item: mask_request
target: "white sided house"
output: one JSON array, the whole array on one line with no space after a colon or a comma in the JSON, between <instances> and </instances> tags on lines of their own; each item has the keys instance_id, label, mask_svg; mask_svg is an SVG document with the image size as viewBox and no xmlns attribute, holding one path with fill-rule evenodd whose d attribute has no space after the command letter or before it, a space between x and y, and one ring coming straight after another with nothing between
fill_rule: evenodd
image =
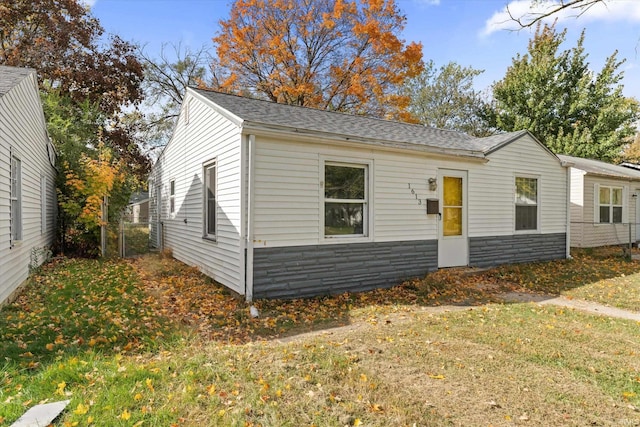
<instances>
[{"instance_id":1,"label":"white sided house","mask_svg":"<svg viewBox=\"0 0 640 427\"><path fill-rule=\"evenodd\" d=\"M640 223L640 171L630 168L611 164L600 161L563 155L558 155L562 160L570 165L570 197L571 201L570 216L571 225L570 230L570 246L575 247L593 247L611 245L629 244L640 240L640 227L636 226Z\"/></svg>"},{"instance_id":2,"label":"white sided house","mask_svg":"<svg viewBox=\"0 0 640 427\"><path fill-rule=\"evenodd\" d=\"M0 304L10 299L20 284L27 279L30 267L37 267L43 260L43 250L53 245L56 207L55 184L55 153L49 140L39 94L36 74L34 70L29 69L0 66Z\"/></svg>"},{"instance_id":3,"label":"white sided house","mask_svg":"<svg viewBox=\"0 0 640 427\"><path fill-rule=\"evenodd\" d=\"M250 99L211 91L188 88L173 137L153 167L150 182L152 242L172 251L174 257L193 266L247 298L291 298L392 286L445 266L484 266L567 257L568 222L567 171L558 158L525 131L478 139L459 133L420 126Z\"/></svg>"}]
</instances>

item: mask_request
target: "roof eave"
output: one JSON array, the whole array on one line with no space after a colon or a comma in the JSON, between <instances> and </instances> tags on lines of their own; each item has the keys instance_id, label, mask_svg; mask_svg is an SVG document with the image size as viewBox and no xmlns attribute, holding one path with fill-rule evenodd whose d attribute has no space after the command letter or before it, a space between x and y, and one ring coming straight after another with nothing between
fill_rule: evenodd
<instances>
[{"instance_id":1,"label":"roof eave","mask_svg":"<svg viewBox=\"0 0 640 427\"><path fill-rule=\"evenodd\" d=\"M363 145L374 146L387 149L406 150L448 157L464 158L472 160L480 160L484 162L488 162L488 160L483 152L475 150L465 150L442 148L406 142L399 142L382 139L355 137L348 135L325 132L307 130L293 127L281 126L256 122L244 121L242 125L243 132L248 133L268 133L293 135L311 138L317 138L326 141L340 142L344 144Z\"/></svg>"},{"instance_id":2,"label":"roof eave","mask_svg":"<svg viewBox=\"0 0 640 427\"><path fill-rule=\"evenodd\" d=\"M626 181L631 182L636 182L634 181L640 182L640 177L623 176L619 175L609 174L605 172L602 173L590 171L585 171L578 167L574 167L581 170L583 170L586 174L587 175L594 176L604 178L614 179Z\"/></svg>"}]
</instances>

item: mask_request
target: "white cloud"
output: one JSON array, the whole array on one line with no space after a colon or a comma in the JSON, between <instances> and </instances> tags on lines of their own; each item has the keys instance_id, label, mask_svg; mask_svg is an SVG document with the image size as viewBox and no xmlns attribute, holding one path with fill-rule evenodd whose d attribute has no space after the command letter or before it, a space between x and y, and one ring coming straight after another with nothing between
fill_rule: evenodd
<instances>
[{"instance_id":1,"label":"white cloud","mask_svg":"<svg viewBox=\"0 0 640 427\"><path fill-rule=\"evenodd\" d=\"M440 5L441 0L413 0L417 3L423 5L432 6L436 6Z\"/></svg>"},{"instance_id":2,"label":"white cloud","mask_svg":"<svg viewBox=\"0 0 640 427\"><path fill-rule=\"evenodd\" d=\"M606 0L583 9L566 8L542 20L546 23L551 23L555 21L562 22L574 21L578 20L582 23L599 20L604 21L621 21L640 22L640 1L632 0ZM524 24L539 15L547 13L559 5L559 1L553 0L541 1L533 5L530 0L513 0L500 11L494 13L485 23L485 28L481 31L481 35L487 36L494 32L502 30L517 30L521 27L512 18L520 18Z\"/></svg>"},{"instance_id":3,"label":"white cloud","mask_svg":"<svg viewBox=\"0 0 640 427\"><path fill-rule=\"evenodd\" d=\"M98 0L80 0L80 3L86 5L89 9L93 8L93 7Z\"/></svg>"}]
</instances>

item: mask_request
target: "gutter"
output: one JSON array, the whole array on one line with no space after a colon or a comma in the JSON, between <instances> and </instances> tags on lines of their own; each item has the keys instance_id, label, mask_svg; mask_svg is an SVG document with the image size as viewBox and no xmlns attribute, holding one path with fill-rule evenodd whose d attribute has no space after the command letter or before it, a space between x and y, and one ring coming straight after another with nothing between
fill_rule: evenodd
<instances>
[{"instance_id":1,"label":"gutter","mask_svg":"<svg viewBox=\"0 0 640 427\"><path fill-rule=\"evenodd\" d=\"M565 186L566 190L566 259L571 259L570 249L571 233L571 167L570 169L571 164L565 164L565 162L562 162L562 166L565 167L566 175L566 182Z\"/></svg>"},{"instance_id":2,"label":"gutter","mask_svg":"<svg viewBox=\"0 0 640 427\"><path fill-rule=\"evenodd\" d=\"M442 156L451 158L451 157L488 162L484 152L476 150L466 150L450 148L439 148L427 145L405 142L397 142L381 139L360 138L360 137L353 138L345 135L340 136L339 134L272 125L265 125L260 123L244 121L242 127L244 131L268 135L276 135L280 136L284 134L294 136L297 138L306 138L311 139L315 142L321 142L335 144L340 143L341 146L349 145L358 146L366 145L384 149L412 151Z\"/></svg>"},{"instance_id":3,"label":"gutter","mask_svg":"<svg viewBox=\"0 0 640 427\"><path fill-rule=\"evenodd\" d=\"M254 189L255 185L254 180L255 137L256 136L250 133L247 137L247 192L245 246L245 297L247 302L252 302L253 298L253 263L254 247L253 243L254 237L254 226L253 222L254 212Z\"/></svg>"}]
</instances>

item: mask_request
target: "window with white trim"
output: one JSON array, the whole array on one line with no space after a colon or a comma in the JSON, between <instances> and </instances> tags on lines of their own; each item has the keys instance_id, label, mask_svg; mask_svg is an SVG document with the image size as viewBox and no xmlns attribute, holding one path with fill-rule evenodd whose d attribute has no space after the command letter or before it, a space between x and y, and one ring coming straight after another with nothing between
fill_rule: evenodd
<instances>
[{"instance_id":1,"label":"window with white trim","mask_svg":"<svg viewBox=\"0 0 640 427\"><path fill-rule=\"evenodd\" d=\"M529 177L515 177L516 188L515 197L515 231L534 231L538 229L538 179Z\"/></svg>"},{"instance_id":2,"label":"window with white trim","mask_svg":"<svg viewBox=\"0 0 640 427\"><path fill-rule=\"evenodd\" d=\"M598 223L623 223L623 187L613 187L600 185L598 193L599 219Z\"/></svg>"},{"instance_id":3,"label":"window with white trim","mask_svg":"<svg viewBox=\"0 0 640 427\"><path fill-rule=\"evenodd\" d=\"M169 184L170 189L169 194L169 196L170 214L172 218L175 213L175 179L170 181L170 186Z\"/></svg>"},{"instance_id":4,"label":"window with white trim","mask_svg":"<svg viewBox=\"0 0 640 427\"><path fill-rule=\"evenodd\" d=\"M368 232L368 207L368 164L354 164L326 162L324 166L324 233L325 237L367 236Z\"/></svg>"},{"instance_id":5,"label":"window with white trim","mask_svg":"<svg viewBox=\"0 0 640 427\"><path fill-rule=\"evenodd\" d=\"M10 172L10 216L11 238L11 242L22 240L22 223L21 200L21 162L17 157L12 155L11 157Z\"/></svg>"},{"instance_id":6,"label":"window with white trim","mask_svg":"<svg viewBox=\"0 0 640 427\"><path fill-rule=\"evenodd\" d=\"M47 233L47 177L43 175L41 178L40 186L41 204L41 234Z\"/></svg>"},{"instance_id":7,"label":"window with white trim","mask_svg":"<svg viewBox=\"0 0 640 427\"><path fill-rule=\"evenodd\" d=\"M217 169L217 163L215 159L203 166L204 188L204 204L203 208L204 220L204 234L205 238L210 238L215 239L216 235L217 220L216 219L217 207L216 203L217 189L217 177L216 173Z\"/></svg>"}]
</instances>

